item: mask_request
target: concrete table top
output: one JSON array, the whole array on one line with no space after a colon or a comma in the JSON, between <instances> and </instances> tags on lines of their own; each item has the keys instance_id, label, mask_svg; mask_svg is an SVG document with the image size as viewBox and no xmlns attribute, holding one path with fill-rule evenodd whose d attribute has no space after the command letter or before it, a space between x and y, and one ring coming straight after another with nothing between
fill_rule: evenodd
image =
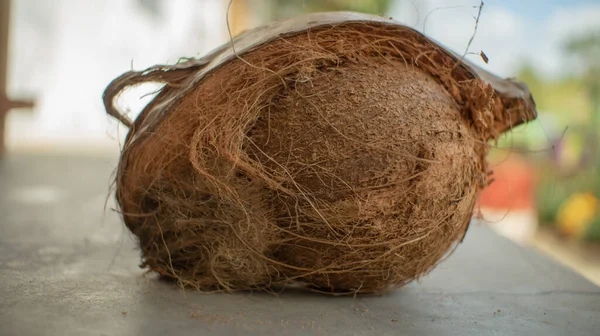
<instances>
[{"instance_id":1,"label":"concrete table top","mask_svg":"<svg viewBox=\"0 0 600 336\"><path fill-rule=\"evenodd\" d=\"M331 297L291 290L276 295L264 293L206 294L181 290L171 283L158 280L138 269L139 255L134 241L114 212L103 209L116 159L104 159L20 155L12 154L0 160L0 335L302 335L400 335L600 335L600 289L585 279L548 259L498 236L482 225L473 224L464 242L453 255L428 276L397 291L381 296Z\"/></svg>"}]
</instances>

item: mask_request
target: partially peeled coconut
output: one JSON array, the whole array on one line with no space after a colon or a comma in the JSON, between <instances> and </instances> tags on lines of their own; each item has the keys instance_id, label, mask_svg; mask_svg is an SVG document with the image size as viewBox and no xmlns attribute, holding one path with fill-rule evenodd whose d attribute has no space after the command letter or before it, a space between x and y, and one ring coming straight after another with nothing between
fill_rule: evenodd
<instances>
[{"instance_id":1,"label":"partially peeled coconut","mask_svg":"<svg viewBox=\"0 0 600 336\"><path fill-rule=\"evenodd\" d=\"M431 271L463 238L471 220L477 192L487 184L486 156L489 142L516 125L536 118L535 105L525 85L517 81L500 79L476 67L416 31L387 19L354 13L317 13L273 24L245 33L207 56L171 66L157 66L142 72L129 72L113 81L105 93L106 110L130 127L117 172L116 185L117 199L126 225L139 240L144 267L191 287L204 291L265 289L280 285L297 284L324 292L375 292L403 285ZM133 123L115 108L113 100L126 87L144 82L160 82L166 85Z\"/></svg>"}]
</instances>

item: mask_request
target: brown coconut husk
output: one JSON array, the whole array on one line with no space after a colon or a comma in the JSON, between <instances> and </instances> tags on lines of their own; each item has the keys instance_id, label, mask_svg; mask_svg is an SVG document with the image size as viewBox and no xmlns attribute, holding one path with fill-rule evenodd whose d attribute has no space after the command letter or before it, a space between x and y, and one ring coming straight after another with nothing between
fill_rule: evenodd
<instances>
[{"instance_id":1,"label":"brown coconut husk","mask_svg":"<svg viewBox=\"0 0 600 336\"><path fill-rule=\"evenodd\" d=\"M113 82L105 94L108 112L129 123L112 105L114 97L127 86L146 81L163 81L167 84L130 127L116 178L117 199L127 226L139 240L144 267L191 287L204 291L265 289L295 283L326 292L374 292L401 286L429 272L463 237L469 224L478 190L487 184L486 156L489 141L519 123L535 118L535 108L528 92L523 97L501 94L460 59L417 32L392 22L368 19L318 24L331 18L315 15L301 20L315 19L311 29L297 29L284 34L261 33L273 37L249 48L242 37L236 40L239 52L224 47L209 59L194 60L174 67L157 67L141 73L128 73Z\"/></svg>"}]
</instances>

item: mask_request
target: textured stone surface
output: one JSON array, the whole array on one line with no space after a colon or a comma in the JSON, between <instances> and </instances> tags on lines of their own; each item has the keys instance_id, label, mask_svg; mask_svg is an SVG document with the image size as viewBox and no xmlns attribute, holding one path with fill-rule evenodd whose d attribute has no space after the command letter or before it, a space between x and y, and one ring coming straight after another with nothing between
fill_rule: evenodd
<instances>
[{"instance_id":1,"label":"textured stone surface","mask_svg":"<svg viewBox=\"0 0 600 336\"><path fill-rule=\"evenodd\" d=\"M0 335L190 335L217 334L296 335L300 334L391 335L403 334L436 335L509 335L513 334L542 335L596 335L600 324L600 289L578 275L531 251L520 247L477 224L473 224L464 242L452 256L427 277L391 294L382 296L330 297L290 290L276 296L263 293L216 294L212 295L181 291L171 283L160 281L138 269L139 255L131 236L123 227L118 215L104 208L111 173L117 159L101 159L10 155L0 160Z\"/></svg>"}]
</instances>

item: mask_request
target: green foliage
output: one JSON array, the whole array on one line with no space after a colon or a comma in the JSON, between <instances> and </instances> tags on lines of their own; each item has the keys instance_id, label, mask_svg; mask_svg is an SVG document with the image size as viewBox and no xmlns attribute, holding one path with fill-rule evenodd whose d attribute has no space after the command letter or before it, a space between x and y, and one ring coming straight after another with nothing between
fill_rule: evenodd
<instances>
[{"instance_id":1,"label":"green foliage","mask_svg":"<svg viewBox=\"0 0 600 336\"><path fill-rule=\"evenodd\" d=\"M598 148L594 149L594 143L600 143L598 136L600 125L600 32L595 32L585 35L571 37L565 45L565 50L574 56L583 72L575 73L563 78L550 80L539 75L530 64L523 64L518 78L528 85L535 99L540 118L546 120L546 126L542 127L540 120L516 130L500 141L501 148L519 146L530 150L549 149L546 153L530 155L537 159L538 171L538 185L537 194L538 212L541 223L551 225L555 223L558 210L568 197L574 193L590 192L600 197L600 175L598 171L600 163ZM596 240L600 239L600 217L588 230L586 239ZM552 147L558 139L563 139L558 161L552 154ZM548 127L549 122L554 123L554 128ZM567 126L567 133L562 134Z\"/></svg>"},{"instance_id":2,"label":"green foliage","mask_svg":"<svg viewBox=\"0 0 600 336\"><path fill-rule=\"evenodd\" d=\"M538 75L530 65L526 64L521 69L518 78L526 83L530 89L535 99L538 110L542 113L547 113L553 115L558 121L571 124L584 123L589 120L590 112L592 106L588 95L585 89L586 85L585 80L580 77L572 77L555 80L548 80Z\"/></svg>"},{"instance_id":3,"label":"green foliage","mask_svg":"<svg viewBox=\"0 0 600 336\"><path fill-rule=\"evenodd\" d=\"M354 11L377 14L383 14L387 9L389 5L389 0L355 0L351 1L345 0L304 0L306 7L313 11Z\"/></svg>"},{"instance_id":4,"label":"green foliage","mask_svg":"<svg viewBox=\"0 0 600 336\"><path fill-rule=\"evenodd\" d=\"M541 182L536 191L538 212L539 220L542 225L554 225L559 207L568 197L569 194L562 185L559 185L550 179L546 179Z\"/></svg>"},{"instance_id":5,"label":"green foliage","mask_svg":"<svg viewBox=\"0 0 600 336\"><path fill-rule=\"evenodd\" d=\"M287 17L304 13L324 11L353 11L381 15L385 13L388 10L391 0L274 0L275 17L280 18Z\"/></svg>"},{"instance_id":6,"label":"green foliage","mask_svg":"<svg viewBox=\"0 0 600 336\"><path fill-rule=\"evenodd\" d=\"M585 239L591 241L600 241L600 214L598 215L597 215L594 221L588 229L585 235Z\"/></svg>"},{"instance_id":7,"label":"green foliage","mask_svg":"<svg viewBox=\"0 0 600 336\"><path fill-rule=\"evenodd\" d=\"M572 54L578 57L580 61L584 63L584 65L587 69L587 77L597 82L599 80L595 75L600 68L600 31L595 31L570 39L565 45L565 49ZM590 70L592 70L590 74Z\"/></svg>"},{"instance_id":8,"label":"green foliage","mask_svg":"<svg viewBox=\"0 0 600 336\"><path fill-rule=\"evenodd\" d=\"M590 138L595 146L596 151L592 156L595 164L600 168L600 154L598 150L600 146L600 136L599 132L600 128L600 30L588 33L571 39L566 45L566 50L576 56L583 66L585 71L583 76L586 86L586 90L591 104L589 128L588 133Z\"/></svg>"},{"instance_id":9,"label":"green foliage","mask_svg":"<svg viewBox=\"0 0 600 336\"><path fill-rule=\"evenodd\" d=\"M571 176L563 176L547 168L538 169L539 178L538 185L536 192L539 219L542 224L550 225L554 224L559 207L574 193L593 193L596 197L600 196L597 192L600 181L597 176L589 174L579 174Z\"/></svg>"}]
</instances>

